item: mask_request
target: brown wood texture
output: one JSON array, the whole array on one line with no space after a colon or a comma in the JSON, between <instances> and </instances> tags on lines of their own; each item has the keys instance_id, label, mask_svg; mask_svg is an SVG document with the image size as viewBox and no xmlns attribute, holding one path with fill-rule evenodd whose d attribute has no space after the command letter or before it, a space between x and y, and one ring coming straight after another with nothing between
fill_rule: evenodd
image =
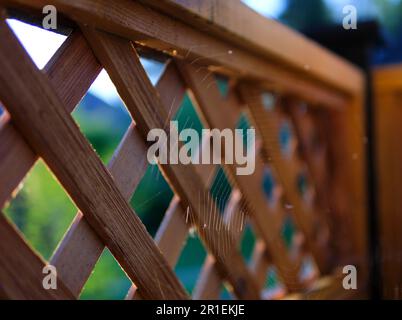
<instances>
[{"instance_id":1,"label":"brown wood texture","mask_svg":"<svg viewBox=\"0 0 402 320\"><path fill-rule=\"evenodd\" d=\"M380 263L382 282L382 294L385 299L402 299L402 262L400 254L402 247L402 239L400 228L402 221L402 200L400 195L402 191L402 155L400 143L400 139L402 132L401 122L402 112L402 68L399 64L393 66L377 68L373 72L373 77L375 96L375 107L376 121L375 126L377 167L378 178L377 182L379 215L379 241L381 258Z\"/></svg>"},{"instance_id":2,"label":"brown wood texture","mask_svg":"<svg viewBox=\"0 0 402 320\"><path fill-rule=\"evenodd\" d=\"M267 19L248 7L240 1L189 0L162 0L158 1L146 0L140 1L169 14L182 21L214 35L219 38L235 44L243 48L276 62L290 67L304 77L313 77L347 92L359 91L360 72L351 64L315 43L299 33L283 25L272 19Z\"/></svg>"},{"instance_id":3,"label":"brown wood texture","mask_svg":"<svg viewBox=\"0 0 402 320\"><path fill-rule=\"evenodd\" d=\"M48 79L37 70L3 19L0 26L0 36L4 45L0 49L0 64L3 71L0 77L0 98L6 107L18 129L23 133L34 150L42 157L88 220L97 233L103 240L129 276L142 291L142 295L146 298L162 299L171 298L182 299L187 297L186 293L138 217L133 211L115 184L113 179L82 134L68 112L62 107L63 103L55 93Z\"/></svg>"}]
</instances>

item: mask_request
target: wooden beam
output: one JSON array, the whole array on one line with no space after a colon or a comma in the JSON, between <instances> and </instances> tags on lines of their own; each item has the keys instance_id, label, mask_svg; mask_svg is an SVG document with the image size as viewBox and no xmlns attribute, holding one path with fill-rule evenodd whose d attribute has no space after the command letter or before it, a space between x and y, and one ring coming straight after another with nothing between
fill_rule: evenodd
<instances>
[{"instance_id":1,"label":"wooden beam","mask_svg":"<svg viewBox=\"0 0 402 320\"><path fill-rule=\"evenodd\" d=\"M196 28L249 51L256 55L260 55L269 60L293 69L303 77L312 77L329 85L349 93L360 90L359 84L362 78L361 72L355 66L297 32L272 19L266 18L251 9L240 1L189 0L163 0L157 1L145 0L140 1Z\"/></svg>"},{"instance_id":2,"label":"wooden beam","mask_svg":"<svg viewBox=\"0 0 402 320\"><path fill-rule=\"evenodd\" d=\"M276 85L279 90L285 90L306 100L324 106L338 107L343 105L347 95L354 92L340 92L321 83L307 79L267 59L261 59L261 56L210 35L202 30L198 30L176 19L160 13L135 1L127 0L115 0L112 6L108 0L77 0L73 2L66 0L58 0L54 1L40 0L34 2L27 0L4 0L8 5L13 7L31 10L42 10L43 6L49 4L54 4L58 10L77 22L127 38L141 44L170 54L185 59L189 62L194 62L223 67L235 73L238 77L259 79ZM362 75L351 68L351 74L346 74L344 81L350 77L359 83L363 81ZM303 47L303 42L298 49Z\"/></svg>"}]
</instances>

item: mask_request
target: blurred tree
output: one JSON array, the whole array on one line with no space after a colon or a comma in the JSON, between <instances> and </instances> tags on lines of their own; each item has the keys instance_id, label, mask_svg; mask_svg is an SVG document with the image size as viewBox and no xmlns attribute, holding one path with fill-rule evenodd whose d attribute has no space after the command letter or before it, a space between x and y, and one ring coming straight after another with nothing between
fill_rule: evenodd
<instances>
[{"instance_id":1,"label":"blurred tree","mask_svg":"<svg viewBox=\"0 0 402 320\"><path fill-rule=\"evenodd\" d=\"M331 15L329 9L326 4L324 0L288 0L286 8L279 18L281 21L293 28L301 30L311 29L311 28L331 23L332 21Z\"/></svg>"},{"instance_id":2,"label":"blurred tree","mask_svg":"<svg viewBox=\"0 0 402 320\"><path fill-rule=\"evenodd\" d=\"M374 0L376 5L378 9L379 17L382 23L388 32L389 32L394 36L399 36L402 32L402 0Z\"/></svg>"}]
</instances>

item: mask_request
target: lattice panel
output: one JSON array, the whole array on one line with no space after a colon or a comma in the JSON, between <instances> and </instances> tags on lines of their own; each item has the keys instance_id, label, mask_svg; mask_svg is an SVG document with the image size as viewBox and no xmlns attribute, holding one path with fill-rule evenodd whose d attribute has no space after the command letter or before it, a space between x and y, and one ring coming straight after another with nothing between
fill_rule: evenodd
<instances>
[{"instance_id":1,"label":"lattice panel","mask_svg":"<svg viewBox=\"0 0 402 320\"><path fill-rule=\"evenodd\" d=\"M330 208L330 180L327 174L332 156L322 114L318 116L291 94L269 90L244 78L230 76L230 86L226 97L220 93L214 73L204 65L172 55L160 79L154 88L140 63L135 42L82 25L70 35L46 66L43 72L36 68L5 22L4 15L0 23L0 98L8 114L1 116L0 135L0 203L2 207L38 159L42 158L80 210L48 263L58 268L58 290L43 290L42 285L42 269L46 262L36 255L23 238L3 216L0 220L0 295L7 298L58 299L78 298L106 245L133 283L127 295L127 299L185 299L190 298L173 271L191 227L195 228L208 254L192 297L218 299L223 283L238 299L283 298L292 293L303 294L314 289L324 294L327 287L333 292L341 283L329 280L330 285L317 287L318 279L332 275L336 264L334 250L330 242L334 229ZM235 165L222 165L232 190L224 207L212 197L210 190L219 165L184 165L158 164L175 195L153 240L128 202L136 189L147 168L147 133L154 128L165 128L177 111L185 92L189 93L205 128L235 129L241 115L246 115L257 130L257 141L255 171L253 175L237 175ZM72 118L70 114L103 68L107 70L132 118L132 122L109 164L104 166ZM239 252L239 243L248 221L257 238L250 266ZM266 272L274 266L285 288L279 294L273 295L265 291ZM281 231L288 218L294 221L298 231L290 247L284 239ZM302 276L307 257L315 267L307 278ZM11 280L17 270L24 284ZM326 142L314 141L312 134ZM283 124L293 135L283 131ZM141 47L141 51L153 52Z\"/></svg>"}]
</instances>

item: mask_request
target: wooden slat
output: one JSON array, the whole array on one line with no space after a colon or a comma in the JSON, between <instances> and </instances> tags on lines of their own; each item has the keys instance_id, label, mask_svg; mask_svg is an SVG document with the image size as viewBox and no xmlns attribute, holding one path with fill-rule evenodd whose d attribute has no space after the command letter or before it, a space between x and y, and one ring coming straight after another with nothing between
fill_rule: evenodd
<instances>
[{"instance_id":1,"label":"wooden slat","mask_svg":"<svg viewBox=\"0 0 402 320\"><path fill-rule=\"evenodd\" d=\"M358 287L363 287L366 285L368 268L369 264L368 259L368 244L367 197L366 190L367 186L366 177L365 122L363 96L358 94L348 103L348 112L331 112L328 117L327 130L329 137L328 139L331 156L330 184L331 204L333 211L337 216L337 226L342 225L341 231L344 238L337 238L343 241L341 249L344 250L336 257L338 265L354 264L358 269L359 276L358 281L361 281Z\"/></svg>"},{"instance_id":2,"label":"wooden slat","mask_svg":"<svg viewBox=\"0 0 402 320\"><path fill-rule=\"evenodd\" d=\"M63 104L70 113L73 110L84 95L101 70L101 68L99 64L88 47L85 40L79 31L76 31L69 36L45 67L46 73L63 102ZM0 205L2 207L36 161L37 157L21 135L15 128L11 120L7 120L0 127L0 160L0 175L2 179L0 186ZM9 170L11 166L14 170Z\"/></svg>"},{"instance_id":3,"label":"wooden slat","mask_svg":"<svg viewBox=\"0 0 402 320\"><path fill-rule=\"evenodd\" d=\"M82 29L97 56L107 70L119 93L136 122L144 140L149 130L153 128L165 128L166 111L142 67L134 48L129 41L104 33L86 29ZM169 165L159 164L162 170L177 194L184 203L191 207L191 214L202 240L217 259L221 276L226 277L233 287L237 295L242 298L259 298L258 290L241 257L235 250L235 245L230 246L227 252L222 252L222 247L219 240L223 239L231 243L233 240L226 229L220 230L206 227L210 222L207 218L199 209L200 194L208 193L197 178L197 174L192 165ZM211 200L211 209L216 212L214 204ZM214 217L219 221L219 216Z\"/></svg>"},{"instance_id":4,"label":"wooden slat","mask_svg":"<svg viewBox=\"0 0 402 320\"><path fill-rule=\"evenodd\" d=\"M255 172L251 175L237 175L235 171L236 169L234 165L225 165L226 168L241 192L244 200L249 211L256 229L264 240L267 246L272 254L274 262L277 266L280 274L286 284L291 290L295 290L299 288L298 277L298 267L289 267L293 264L290 260L283 241L278 239L280 232L280 221L277 217L282 217L281 210L283 209L278 206L271 208L262 192L263 163L258 154L255 159ZM195 98L195 102L199 107L199 112L205 120L204 126L211 128L216 128L221 130L228 128L233 130L236 126L236 122L227 117L233 107L220 97L220 93L217 87L216 83L203 81L210 73L208 70L199 68L177 61L180 70Z\"/></svg>"},{"instance_id":5,"label":"wooden slat","mask_svg":"<svg viewBox=\"0 0 402 320\"><path fill-rule=\"evenodd\" d=\"M306 204L303 200L297 188L297 178L300 168L297 160L293 155L290 159L282 155L281 148L279 141L279 127L281 123L280 114L276 111L265 111L262 101L261 90L252 85L243 85L241 88L241 93L244 100L247 104L252 115L252 119L262 137L264 147L272 161L272 163L278 173L278 176L284 188L285 196L292 206L297 226L304 235L308 246L314 257L322 273L328 272L328 258L326 249L319 247L314 233L314 217L312 207ZM275 105L275 109L279 107L279 105Z\"/></svg>"},{"instance_id":6,"label":"wooden slat","mask_svg":"<svg viewBox=\"0 0 402 320\"><path fill-rule=\"evenodd\" d=\"M234 44L254 53L261 55L274 61L292 67L304 77L314 77L333 86L348 92L355 92L359 90L358 84L361 79L361 73L353 65L295 31L272 19L268 19L255 12L240 1L224 1L204 0L200 1L188 0L162 0L158 1L146 0L140 1L165 12L186 23Z\"/></svg>"},{"instance_id":7,"label":"wooden slat","mask_svg":"<svg viewBox=\"0 0 402 320\"><path fill-rule=\"evenodd\" d=\"M17 127L37 153L42 157L91 224L131 279L141 288L144 298L163 299L170 298L174 299L187 298L186 293L138 217L133 211L118 189L109 173L79 130L69 113L62 107L63 103L54 92L48 79L37 70L24 50L15 39L4 20L0 24L0 37L4 45L0 49L0 64L2 71L0 78L0 96Z\"/></svg>"},{"instance_id":8,"label":"wooden slat","mask_svg":"<svg viewBox=\"0 0 402 320\"><path fill-rule=\"evenodd\" d=\"M402 235L400 228L402 221L402 199L401 195L402 187L402 165L401 138L402 128L401 124L402 114L402 69L401 65L393 65L385 67L379 67L374 70L373 75L375 98L375 130L376 162L378 201L378 225L380 249L379 270L381 274L381 282L382 298L400 300L402 296L402 261L401 257L402 247Z\"/></svg>"},{"instance_id":9,"label":"wooden slat","mask_svg":"<svg viewBox=\"0 0 402 320\"><path fill-rule=\"evenodd\" d=\"M77 0L73 2L66 0L59 0L51 2L58 8L58 12L63 13L78 22L133 40L150 47L180 56L190 61L221 66L242 77L250 77L273 83L313 103L319 103L323 106L329 106L338 107L344 105L345 99L344 94L324 87L322 84L309 81L304 77L300 77L285 68L280 67L275 63L260 59L260 55L256 55L231 43L220 40L204 32L154 10L135 1L125 0L115 0L112 6L108 0ZM10 5L22 8L41 10L49 1L39 0L34 2L27 0L6 0ZM361 84L364 80L359 72L351 68L351 77Z\"/></svg>"},{"instance_id":10,"label":"wooden slat","mask_svg":"<svg viewBox=\"0 0 402 320\"><path fill-rule=\"evenodd\" d=\"M42 271L46 264L39 255L36 254L24 240L17 230L9 223L2 212L0 212L0 297L8 299L32 299L36 300L63 299L74 299L73 295L64 285L60 279L57 279L57 289L44 289L42 282L46 275Z\"/></svg>"}]
</instances>

